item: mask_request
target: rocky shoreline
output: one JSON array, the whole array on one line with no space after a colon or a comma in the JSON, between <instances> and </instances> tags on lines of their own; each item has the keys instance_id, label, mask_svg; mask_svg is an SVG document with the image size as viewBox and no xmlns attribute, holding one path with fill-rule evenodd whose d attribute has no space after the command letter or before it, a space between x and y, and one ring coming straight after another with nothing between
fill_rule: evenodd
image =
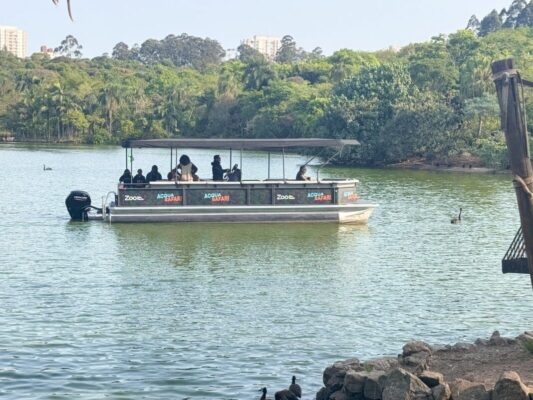
<instances>
[{"instance_id":1,"label":"rocky shoreline","mask_svg":"<svg viewBox=\"0 0 533 400\"><path fill-rule=\"evenodd\" d=\"M325 369L323 375L324 386L316 395L316 400L504 400L533 400L533 332L526 332L515 338L503 338L496 330L489 339L477 339L474 344L462 343L440 347L435 347L420 341L415 341L407 343L398 357L385 357L362 362L355 358L337 362Z\"/></svg>"}]
</instances>

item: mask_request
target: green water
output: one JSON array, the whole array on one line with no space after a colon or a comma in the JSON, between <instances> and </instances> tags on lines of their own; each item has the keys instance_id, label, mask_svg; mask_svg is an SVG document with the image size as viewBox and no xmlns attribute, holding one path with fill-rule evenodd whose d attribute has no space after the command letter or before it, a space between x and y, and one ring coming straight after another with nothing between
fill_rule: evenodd
<instances>
[{"instance_id":1,"label":"green water","mask_svg":"<svg viewBox=\"0 0 533 400\"><path fill-rule=\"evenodd\" d=\"M321 385L322 370L333 361L351 357L364 358L397 354L405 341L415 338L441 344L487 336L495 329L512 336L531 328L533 297L527 276L502 275L500 261L518 227L518 212L509 176L335 168L323 169L322 176L359 178L359 197L379 204L367 227L357 227L328 224L290 224L110 225L99 222L70 223L63 199L72 189L87 189L96 204L111 189L124 169L124 154L119 148L36 148L5 146L0 147L0 168L4 177L0 194L0 226L2 248L0 260L0 394L10 398L175 398L254 399L259 388L266 385L271 393L287 386L293 373L299 377L306 399L312 398ZM167 151L147 150L135 152L134 168L141 167L146 171L156 162L165 174L169 166ZM265 154L246 153L243 160L244 178L265 178L267 161ZM208 175L212 152L189 151L202 176ZM287 160L287 175L294 175L303 158L291 154ZM463 222L456 226L449 223L460 207L464 209ZM281 163L278 158L272 176L281 176ZM223 162L229 165L228 154L222 151ZM43 172L42 164L54 168Z\"/></svg>"}]
</instances>

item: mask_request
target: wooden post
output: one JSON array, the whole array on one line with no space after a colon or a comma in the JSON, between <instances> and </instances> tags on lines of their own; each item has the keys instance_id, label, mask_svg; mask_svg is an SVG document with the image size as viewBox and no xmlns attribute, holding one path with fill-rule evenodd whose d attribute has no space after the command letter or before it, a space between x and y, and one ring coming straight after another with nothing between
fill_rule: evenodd
<instances>
[{"instance_id":1,"label":"wooden post","mask_svg":"<svg viewBox=\"0 0 533 400\"><path fill-rule=\"evenodd\" d=\"M513 58L493 62L492 67L493 79L495 83L501 112L501 124L505 134L510 160L520 217L526 251L531 282L533 288L533 170L530 159L528 137L522 95L520 77L514 67Z\"/></svg>"}]
</instances>

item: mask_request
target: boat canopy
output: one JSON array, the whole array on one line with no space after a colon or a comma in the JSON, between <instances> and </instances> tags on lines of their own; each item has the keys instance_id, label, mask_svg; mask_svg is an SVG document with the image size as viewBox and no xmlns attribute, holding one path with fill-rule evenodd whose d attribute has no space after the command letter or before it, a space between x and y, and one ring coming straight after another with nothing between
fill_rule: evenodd
<instances>
[{"instance_id":1,"label":"boat canopy","mask_svg":"<svg viewBox=\"0 0 533 400\"><path fill-rule=\"evenodd\" d=\"M180 138L178 139L157 139L135 140L125 140L121 143L123 148L207 148L234 149L268 149L298 147L326 147L341 148L348 145L359 145L360 143L354 139L333 139L311 138L285 139L246 139L198 138Z\"/></svg>"}]
</instances>

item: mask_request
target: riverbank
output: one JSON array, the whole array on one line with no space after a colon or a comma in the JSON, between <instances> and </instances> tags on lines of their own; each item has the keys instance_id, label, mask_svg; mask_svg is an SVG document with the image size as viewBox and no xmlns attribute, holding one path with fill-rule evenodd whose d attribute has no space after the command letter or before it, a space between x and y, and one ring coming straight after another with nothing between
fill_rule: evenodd
<instances>
[{"instance_id":1,"label":"riverbank","mask_svg":"<svg viewBox=\"0 0 533 400\"><path fill-rule=\"evenodd\" d=\"M453 345L438 347L419 341L410 342L403 346L402 353L395 357L386 357L362 362L355 358L337 362L324 370L323 377L324 386L316 395L316 400L394 400L398 399L437 400L527 400L533 398L533 332L526 332L515 338L503 338L496 330L489 339L478 339L473 343L457 343Z\"/></svg>"}]
</instances>

